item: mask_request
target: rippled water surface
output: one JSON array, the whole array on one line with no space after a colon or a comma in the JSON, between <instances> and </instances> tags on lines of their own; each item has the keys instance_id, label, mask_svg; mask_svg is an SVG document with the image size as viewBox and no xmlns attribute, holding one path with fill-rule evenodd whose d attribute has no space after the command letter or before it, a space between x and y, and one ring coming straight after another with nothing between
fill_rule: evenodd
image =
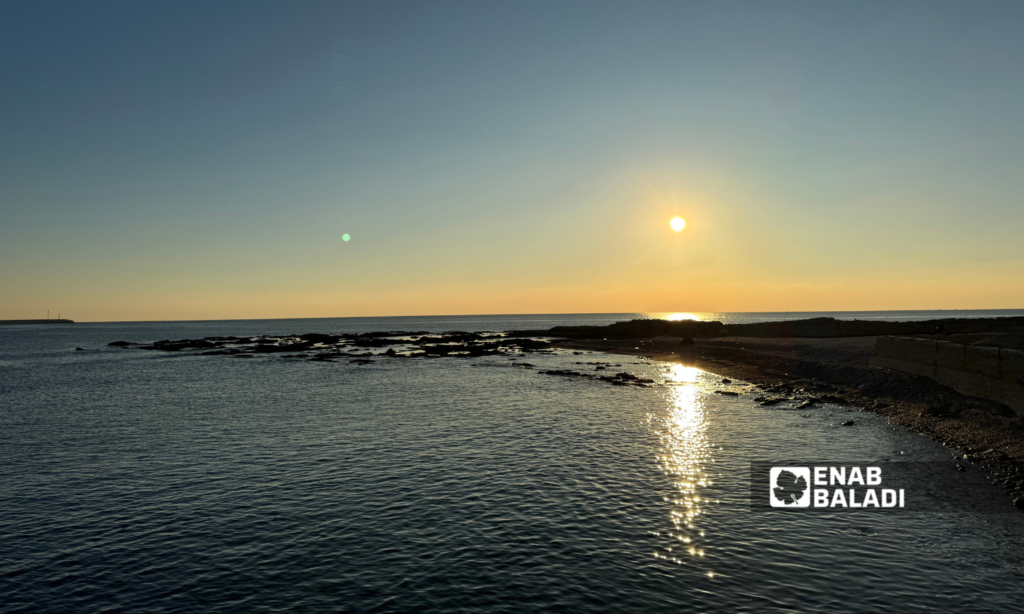
<instances>
[{"instance_id":1,"label":"rippled water surface","mask_svg":"<svg viewBox=\"0 0 1024 614\"><path fill-rule=\"evenodd\" d=\"M749 399L712 394L721 388L746 393L750 387L679 365L644 362L632 357L562 352L517 358L380 359L371 365L285 361L274 355L243 359L108 348L105 343L222 335L383 330L499 330L614 321L618 316L520 316L513 319L465 318L110 324L0 328L0 610L34 612L125 611L454 611L475 612L586 611L1015 611L1024 603L1024 534L1018 514L755 513L748 506L750 461L788 458L949 459L944 447L858 412L854 429L835 426L852 415L829 404L806 412L765 410ZM538 366L592 371L600 360L666 384L655 388L614 387L601 382L548 376L514 365L526 361Z\"/></svg>"}]
</instances>

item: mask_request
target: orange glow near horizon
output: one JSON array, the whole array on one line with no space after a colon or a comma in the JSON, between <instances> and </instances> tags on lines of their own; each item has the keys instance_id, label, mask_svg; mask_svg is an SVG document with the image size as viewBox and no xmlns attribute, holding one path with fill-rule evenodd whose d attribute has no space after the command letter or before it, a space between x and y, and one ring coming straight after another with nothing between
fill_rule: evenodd
<instances>
[{"instance_id":1,"label":"orange glow near horizon","mask_svg":"<svg viewBox=\"0 0 1024 614\"><path fill-rule=\"evenodd\" d=\"M295 231L268 247L252 240L254 229L241 229L221 235L200 232L206 239L183 251L169 234L156 241L142 231L118 235L116 225L101 231L72 256L62 251L76 245L69 234L65 246L42 255L27 268L12 266L0 272L0 319L44 318L47 308L78 321L150 321L490 314L639 313L674 320L715 320L720 312L779 312L901 310L930 309L1015 309L1024 305L1020 257L994 259L983 267L962 257L971 250L1011 249L1013 238L965 243L960 251L948 250L944 241L918 242L917 235L897 245L851 218L849 234L838 234L812 217L779 217L785 205L739 181L695 174L678 176L638 171L601 186L597 194L581 194L577 204L560 213L555 201L512 218L471 217L423 232L421 227L387 226L334 218L326 208L320 223ZM690 219L682 231L666 237L664 223L685 212ZM338 241L337 228L351 232L352 242ZM893 257L903 258L900 268L890 266Z\"/></svg>"}]
</instances>

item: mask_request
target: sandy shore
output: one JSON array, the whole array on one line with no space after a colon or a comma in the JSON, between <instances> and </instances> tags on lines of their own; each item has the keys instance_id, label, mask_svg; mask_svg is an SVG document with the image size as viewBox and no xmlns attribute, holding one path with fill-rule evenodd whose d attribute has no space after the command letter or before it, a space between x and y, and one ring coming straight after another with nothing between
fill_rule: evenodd
<instances>
[{"instance_id":1,"label":"sandy shore","mask_svg":"<svg viewBox=\"0 0 1024 614\"><path fill-rule=\"evenodd\" d=\"M825 394L843 399L850 405L885 416L893 423L927 435L951 449L966 471L974 467L984 470L992 482L1003 487L1020 508L1024 509L1024 420L1002 405L988 400L964 396L927 378L868 366L868 360L874 353L875 337L819 338L770 338L727 337L712 339L698 339L685 360L704 370L726 377L741 379L757 385L773 398L804 398ZM656 360L680 362L680 337L658 337L644 340L575 340L558 342L559 347L641 356Z\"/></svg>"}]
</instances>

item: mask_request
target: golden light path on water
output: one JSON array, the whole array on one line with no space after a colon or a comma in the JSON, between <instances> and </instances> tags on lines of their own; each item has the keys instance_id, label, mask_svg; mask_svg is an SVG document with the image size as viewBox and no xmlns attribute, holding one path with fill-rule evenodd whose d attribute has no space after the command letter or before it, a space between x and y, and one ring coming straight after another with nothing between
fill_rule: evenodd
<instances>
[{"instance_id":1,"label":"golden light path on water","mask_svg":"<svg viewBox=\"0 0 1024 614\"><path fill-rule=\"evenodd\" d=\"M699 528L699 520L708 502L701 497L701 489L712 484L705 467L711 460L712 446L707 437L707 415L703 393L699 383L702 370L675 363L665 372L665 380L673 385L667 388L668 411L661 421L657 432L661 440L661 449L658 459L659 466L666 475L672 477L677 490L675 498L665 500L672 504L671 519L674 529L666 535L678 543L655 552L654 556L682 565L687 558L700 559L706 555L703 543L704 532ZM705 574L714 578L713 571Z\"/></svg>"},{"instance_id":2,"label":"golden light path on water","mask_svg":"<svg viewBox=\"0 0 1024 614\"><path fill-rule=\"evenodd\" d=\"M702 318L700 314L685 312L648 312L643 314L647 319L662 319L672 321L680 321L687 320L700 321L707 318Z\"/></svg>"},{"instance_id":3,"label":"golden light path on water","mask_svg":"<svg viewBox=\"0 0 1024 614\"><path fill-rule=\"evenodd\" d=\"M697 315L690 313L672 313L666 318L670 321L679 321L688 320L699 321L700 319Z\"/></svg>"}]
</instances>

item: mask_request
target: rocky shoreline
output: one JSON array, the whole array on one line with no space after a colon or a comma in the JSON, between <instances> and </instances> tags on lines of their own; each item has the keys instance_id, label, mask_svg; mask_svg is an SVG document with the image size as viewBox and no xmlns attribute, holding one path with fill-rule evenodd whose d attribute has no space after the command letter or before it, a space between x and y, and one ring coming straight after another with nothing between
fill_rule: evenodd
<instances>
[{"instance_id":1,"label":"rocky shoreline","mask_svg":"<svg viewBox=\"0 0 1024 614\"><path fill-rule=\"evenodd\" d=\"M561 348L581 355L585 351L636 356L670 362L682 361L721 376L743 380L758 388L753 401L770 410L800 410L825 402L882 414L892 423L929 436L951 449L961 470L983 470L992 483L1003 487L1019 509L1024 509L1024 420L1005 406L988 400L964 396L925 377L868 366L874 351L875 336L819 337L728 337L696 338L673 336L633 338L596 337L586 330L588 338L552 339L554 329L546 331L513 331L506 333L387 331L356 334L305 333L292 335L163 340L150 343L115 341L107 345L119 348L241 358L268 356L313 362L345 361L356 366L374 364L377 360L500 357L510 360L509 366L529 370L542 375L595 381L615 386L650 387L669 385L623 371L611 372L623 364L604 361L576 362L577 369L540 369L520 359L532 353L550 354ZM715 392L735 396L748 393L726 388ZM1016 333L1016 322L1003 328ZM854 419L841 426L856 426ZM971 324L958 329L971 330Z\"/></svg>"},{"instance_id":2,"label":"rocky shoreline","mask_svg":"<svg viewBox=\"0 0 1024 614\"><path fill-rule=\"evenodd\" d=\"M740 379L755 385L760 391L753 400L764 407L774 409L799 409L818 402L830 402L880 414L893 423L928 436L948 447L958 461L959 469L984 471L990 481L1004 489L1019 509L1024 509L1024 420L1004 405L991 401L962 395L925 377L867 366L873 352L875 337L843 338L839 339L741 338L694 339L693 346L679 346L684 340L678 337L658 337L653 339L575 339L556 341L558 347L644 357L648 359L679 362L682 354L691 365L724 377Z\"/></svg>"}]
</instances>

